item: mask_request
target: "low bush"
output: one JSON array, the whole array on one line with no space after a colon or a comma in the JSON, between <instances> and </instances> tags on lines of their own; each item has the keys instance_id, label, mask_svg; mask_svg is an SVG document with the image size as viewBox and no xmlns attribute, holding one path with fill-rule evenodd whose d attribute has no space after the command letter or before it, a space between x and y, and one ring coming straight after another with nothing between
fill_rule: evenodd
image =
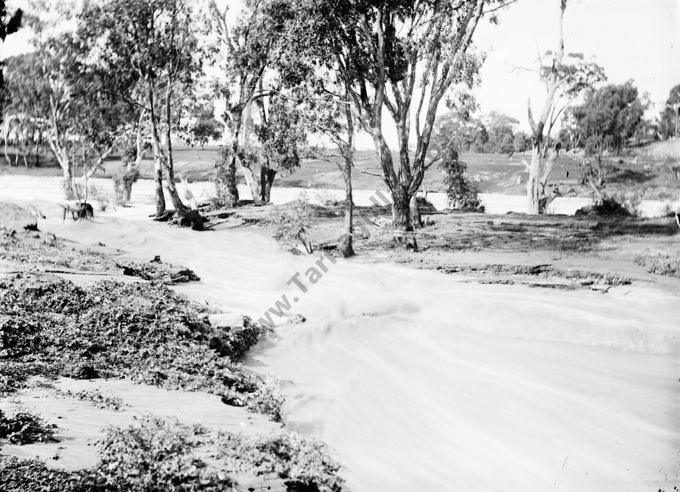
<instances>
[{"instance_id":1,"label":"low bush","mask_svg":"<svg viewBox=\"0 0 680 492\"><path fill-rule=\"evenodd\" d=\"M97 471L103 483L114 490L215 491L230 489L235 485L235 481L224 473L218 473L208 470L205 462L194 453L194 449L201 445L202 430L150 417L141 420L139 425L134 425L123 429L111 427L99 445L99 460Z\"/></svg>"},{"instance_id":2,"label":"low bush","mask_svg":"<svg viewBox=\"0 0 680 492\"><path fill-rule=\"evenodd\" d=\"M273 207L266 225L274 238L289 248L297 247L298 244L302 244L307 253L312 253L311 242L308 233L311 221L311 208L309 203L303 199L284 206Z\"/></svg>"},{"instance_id":3,"label":"low bush","mask_svg":"<svg viewBox=\"0 0 680 492\"><path fill-rule=\"evenodd\" d=\"M123 206L129 204L133 185L140 177L140 173L137 167L133 166L127 166L112 176L114 193L116 204Z\"/></svg>"},{"instance_id":4,"label":"low bush","mask_svg":"<svg viewBox=\"0 0 680 492\"><path fill-rule=\"evenodd\" d=\"M269 330L247 319L242 326L230 327L212 326L207 319L208 309L192 302L163 285L148 283L121 283L109 281L100 282L88 287L80 287L57 277L19 274L0 281L0 355L4 358L0 371L3 388L8 391L19 386L28 376L35 375L86 378L107 377L126 378L171 389L201 390L220 395L228 403L247 407L256 411L265 409L276 421L281 418L281 400L262 378L244 372L237 363Z\"/></svg>"},{"instance_id":5,"label":"low bush","mask_svg":"<svg viewBox=\"0 0 680 492\"><path fill-rule=\"evenodd\" d=\"M289 490L326 491L338 491L342 489L343 481L338 475L341 466L330 455L326 445L289 431L274 437L251 438L236 434L220 433L217 439L218 449L218 457L222 460L227 469L236 472L243 472L259 476L274 475L283 480Z\"/></svg>"},{"instance_id":6,"label":"low bush","mask_svg":"<svg viewBox=\"0 0 680 492\"><path fill-rule=\"evenodd\" d=\"M39 442L57 441L54 436L56 425L47 423L41 418L29 412L19 412L11 416L7 415L0 409L0 439L6 439L12 444L24 445Z\"/></svg>"},{"instance_id":7,"label":"low bush","mask_svg":"<svg viewBox=\"0 0 680 492\"><path fill-rule=\"evenodd\" d=\"M340 467L323 444L294 433L282 432L272 437L251 437L223 432L215 434L201 426L190 426L153 417L144 417L128 428L109 428L99 444L99 460L94 468L70 472L47 469L43 462L0 456L0 490L9 492L31 490L67 492L76 491L206 491L244 490L234 478L258 477L264 489L278 489L282 481L288 491L341 491L344 482L338 475Z\"/></svg>"},{"instance_id":8,"label":"low bush","mask_svg":"<svg viewBox=\"0 0 680 492\"><path fill-rule=\"evenodd\" d=\"M631 214L628 209L611 196L603 199L601 203L585 207L578 209L575 213L576 216L619 216L623 217L632 215Z\"/></svg>"},{"instance_id":9,"label":"low bush","mask_svg":"<svg viewBox=\"0 0 680 492\"><path fill-rule=\"evenodd\" d=\"M670 276L680 278L680 256L674 256L659 254L655 255L637 255L635 258L635 262L639 265L643 266L648 272L653 274Z\"/></svg>"},{"instance_id":10,"label":"low bush","mask_svg":"<svg viewBox=\"0 0 680 492\"><path fill-rule=\"evenodd\" d=\"M458 151L454 148L449 148L446 154L440 163L440 167L445 173L444 181L445 189L450 207L455 210L466 211L479 211L483 213L484 209L481 205L478 197L479 189L477 183L470 178L467 174L467 165L459 159Z\"/></svg>"},{"instance_id":11,"label":"low bush","mask_svg":"<svg viewBox=\"0 0 680 492\"><path fill-rule=\"evenodd\" d=\"M53 492L92 492L96 491L103 492L111 489L100 486L89 472L70 472L59 470L48 469L43 461L35 460L27 460L6 456L0 456L0 490L7 492L23 492L30 491Z\"/></svg>"}]
</instances>

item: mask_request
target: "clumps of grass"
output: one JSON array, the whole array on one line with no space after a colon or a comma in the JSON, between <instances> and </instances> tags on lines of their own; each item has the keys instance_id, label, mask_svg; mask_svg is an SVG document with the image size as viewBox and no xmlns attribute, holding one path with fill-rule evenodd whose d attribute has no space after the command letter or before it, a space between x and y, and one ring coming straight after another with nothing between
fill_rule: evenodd
<instances>
[{"instance_id":1,"label":"clumps of grass","mask_svg":"<svg viewBox=\"0 0 680 492\"><path fill-rule=\"evenodd\" d=\"M200 390L220 395L225 402L255 410L266 410L276 421L281 418L281 399L261 377L243 371L237 361L270 330L246 319L242 326L226 327L212 326L208 320L208 308L194 303L163 285L148 283L124 283L105 281L84 288L57 277L24 273L7 278L0 283L0 354L5 359L0 366L0 383L5 391L19 387L26 378L33 375L51 377L64 376L88 379L100 377L125 378L170 389Z\"/></svg>"},{"instance_id":2,"label":"clumps of grass","mask_svg":"<svg viewBox=\"0 0 680 492\"><path fill-rule=\"evenodd\" d=\"M645 268L650 273L680 278L680 256L675 256L660 254L654 255L637 255L634 259L635 263Z\"/></svg>"},{"instance_id":3,"label":"clumps of grass","mask_svg":"<svg viewBox=\"0 0 680 492\"><path fill-rule=\"evenodd\" d=\"M96 390L83 390L75 392L69 390L65 391L59 391L60 395L92 403L97 408L119 411L126 405L121 398L117 397L107 396Z\"/></svg>"},{"instance_id":4,"label":"clumps of grass","mask_svg":"<svg viewBox=\"0 0 680 492\"><path fill-rule=\"evenodd\" d=\"M222 459L227 469L262 476L273 475L283 480L288 490L331 491L342 491L343 481L338 474L340 466L330 455L326 445L289 431L274 437L249 438L241 435L222 433L218 435L218 457Z\"/></svg>"},{"instance_id":5,"label":"clumps of grass","mask_svg":"<svg viewBox=\"0 0 680 492\"><path fill-rule=\"evenodd\" d=\"M200 280L197 274L189 269L162 262L159 257L147 262L126 258L117 260L104 252L70 246L62 239L52 234L45 234L37 232L11 230L4 228L0 228L0 259L14 262L46 267L71 269L95 272L104 272L123 269L123 274L170 285L182 282L196 281Z\"/></svg>"},{"instance_id":6,"label":"clumps of grass","mask_svg":"<svg viewBox=\"0 0 680 492\"><path fill-rule=\"evenodd\" d=\"M12 415L7 415L0 410L0 439L6 439L12 444L24 445L39 442L57 442L54 436L56 425L47 423L41 418L29 412L19 412Z\"/></svg>"}]
</instances>

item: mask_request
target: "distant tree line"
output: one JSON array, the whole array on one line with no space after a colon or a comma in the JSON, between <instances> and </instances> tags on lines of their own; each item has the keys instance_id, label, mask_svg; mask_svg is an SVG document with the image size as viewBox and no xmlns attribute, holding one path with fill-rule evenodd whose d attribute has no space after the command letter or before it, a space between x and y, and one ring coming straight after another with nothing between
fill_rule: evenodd
<instances>
[{"instance_id":1,"label":"distant tree line","mask_svg":"<svg viewBox=\"0 0 680 492\"><path fill-rule=\"evenodd\" d=\"M519 120L498 112L492 112L485 116L465 119L455 112L451 112L438 119L438 132L445 132L450 134L459 152L486 153L492 153L507 154L526 151L531 148L530 137L527 133L518 129Z\"/></svg>"}]
</instances>

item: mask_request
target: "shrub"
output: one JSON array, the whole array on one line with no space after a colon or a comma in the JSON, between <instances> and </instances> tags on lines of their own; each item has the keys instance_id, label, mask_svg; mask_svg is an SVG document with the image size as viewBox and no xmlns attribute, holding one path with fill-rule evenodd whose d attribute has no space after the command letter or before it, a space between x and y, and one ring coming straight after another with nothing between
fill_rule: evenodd
<instances>
[{"instance_id":1,"label":"shrub","mask_svg":"<svg viewBox=\"0 0 680 492\"><path fill-rule=\"evenodd\" d=\"M37 442L57 441L54 437L54 432L56 429L56 425L47 423L41 418L29 412L19 412L12 416L7 416L0 409L0 439L7 439L10 443L22 445Z\"/></svg>"},{"instance_id":2,"label":"shrub","mask_svg":"<svg viewBox=\"0 0 680 492\"><path fill-rule=\"evenodd\" d=\"M445 172L444 182L449 205L452 209L466 211L483 211L478 196L479 190L477 184L466 175L467 165L459 159L458 151L454 148L450 147L440 164L441 169Z\"/></svg>"},{"instance_id":3,"label":"shrub","mask_svg":"<svg viewBox=\"0 0 680 492\"><path fill-rule=\"evenodd\" d=\"M245 472L258 476L274 474L283 480L289 490L297 490L338 491L342 489L343 481L338 475L341 466L331 457L325 444L305 437L296 433L289 432L273 437L250 438L240 435L220 433L217 439L219 455L228 471Z\"/></svg>"},{"instance_id":4,"label":"shrub","mask_svg":"<svg viewBox=\"0 0 680 492\"><path fill-rule=\"evenodd\" d=\"M634 260L637 264L642 266L650 273L661 275L665 275L680 278L680 256L674 256L659 254L656 255L637 255Z\"/></svg>"},{"instance_id":5,"label":"shrub","mask_svg":"<svg viewBox=\"0 0 680 492\"><path fill-rule=\"evenodd\" d=\"M606 170L602 163L601 156L596 157L596 162L595 166L590 159L580 158L579 161L580 179L581 185L590 187L593 193L593 197L595 202L595 206L602 206L605 199L604 196L604 189L606 185Z\"/></svg>"},{"instance_id":6,"label":"shrub","mask_svg":"<svg viewBox=\"0 0 680 492\"><path fill-rule=\"evenodd\" d=\"M289 490L326 491L340 491L344 483L338 475L340 468L324 444L290 432L283 432L272 437L251 437L223 432L216 435L200 425L189 426L153 417L144 417L128 428L109 428L99 444L99 460L95 468L71 472L47 469L43 462L0 456L0 491L15 491L33 490L66 492L103 491L207 491L242 490L230 474L246 474L261 478L267 489L280 478ZM216 452L208 461L203 458L216 447Z\"/></svg>"},{"instance_id":7,"label":"shrub","mask_svg":"<svg viewBox=\"0 0 680 492\"><path fill-rule=\"evenodd\" d=\"M110 489L98 486L92 475L86 472L71 472L50 469L40 460L24 460L13 457L0 456L0 490L7 492L23 492L30 491L53 492L71 492L98 491L103 492Z\"/></svg>"},{"instance_id":8,"label":"shrub","mask_svg":"<svg viewBox=\"0 0 680 492\"><path fill-rule=\"evenodd\" d=\"M311 254L313 252L311 242L308 235L311 220L311 208L308 202L304 198L283 206L273 207L268 220L267 225L273 237L278 241L291 248L295 247L301 242L306 252Z\"/></svg>"},{"instance_id":9,"label":"shrub","mask_svg":"<svg viewBox=\"0 0 680 492\"><path fill-rule=\"evenodd\" d=\"M105 377L123 377L172 389L202 390L221 395L225 401L261 411L266 409L274 419L280 419L281 399L257 376L245 374L236 363L269 331L247 319L242 326L230 327L213 326L207 320L207 308L193 303L164 286L150 283L120 283L109 281L100 282L88 287L79 287L63 279L25 274L14 276L0 284L0 347L6 361L0 371L9 381L2 383L7 388L17 387L18 381L35 374L84 378Z\"/></svg>"},{"instance_id":10,"label":"shrub","mask_svg":"<svg viewBox=\"0 0 680 492\"><path fill-rule=\"evenodd\" d=\"M235 483L230 477L206 470L206 464L193 451L202 432L201 430L151 417L142 418L140 423L123 429L117 428L110 428L100 444L98 470L103 482L116 490L165 490L169 491L222 490L233 487Z\"/></svg>"},{"instance_id":11,"label":"shrub","mask_svg":"<svg viewBox=\"0 0 680 492\"><path fill-rule=\"evenodd\" d=\"M122 170L112 176L113 181L114 193L116 204L124 206L130 202L132 186L140 178L140 172L136 166L126 167Z\"/></svg>"},{"instance_id":12,"label":"shrub","mask_svg":"<svg viewBox=\"0 0 680 492\"><path fill-rule=\"evenodd\" d=\"M601 203L597 203L594 205L585 207L578 209L575 213L576 216L587 216L591 215L598 216L627 216L631 215L627 209L615 199L611 197L608 197L603 199Z\"/></svg>"}]
</instances>

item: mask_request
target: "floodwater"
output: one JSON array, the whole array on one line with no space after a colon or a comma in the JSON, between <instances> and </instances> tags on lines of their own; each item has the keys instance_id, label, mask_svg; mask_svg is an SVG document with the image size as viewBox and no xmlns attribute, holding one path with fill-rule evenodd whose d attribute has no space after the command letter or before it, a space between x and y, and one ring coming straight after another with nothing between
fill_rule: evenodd
<instances>
[{"instance_id":1,"label":"floodwater","mask_svg":"<svg viewBox=\"0 0 680 492\"><path fill-rule=\"evenodd\" d=\"M287 325L285 317L271 316L280 324L274 337L255 351L249 364L254 370L279 377L288 400L285 408L288 425L323 439L335 450L346 468L344 474L352 491L464 490L543 491L547 489L582 491L669 490L679 482L680 410L680 307L676 296L649 287L623 286L602 294L597 292L541 290L522 286L488 285L461 282L461 277L356 259L318 262L317 256L296 257L282 251L274 241L255 229L230 229L199 233L149 221L152 205L136 197L137 206L97 216L93 222L65 222L52 216L40 228L86 243L102 242L148 259L155 256L193 268L203 280L177 288L196 300L218 304L229 310L259 318L285 294L292 304L291 311L306 316L306 323ZM43 181L9 181L3 177L0 186L24 199L50 201L59 199ZM294 275L306 285L304 293L289 281Z\"/></svg>"},{"instance_id":2,"label":"floodwater","mask_svg":"<svg viewBox=\"0 0 680 492\"><path fill-rule=\"evenodd\" d=\"M0 175L0 198L24 200L37 195L40 199L56 202L62 201L61 178L53 177L35 177ZM272 191L272 203L280 204L303 198L313 203L323 203L329 200L344 200L344 190L336 189L314 189L274 187ZM479 198L487 214L504 214L508 212L525 213L527 205L526 197L521 195L508 195L497 193L480 193ZM638 207L638 214L643 217L663 217L674 211L680 211L680 201L643 200ZM548 213L572 215L579 209L590 204L591 199L583 197L557 197L548 208ZM154 198L154 186L152 180L140 180L134 185L132 200L134 204L143 206L152 205ZM366 206L376 203L383 205L390 203L389 193L372 190L354 190L354 200L357 205ZM195 182L188 185L190 191L198 202L210 198L214 193L214 185L209 182ZM90 180L101 194L112 196L112 183L110 179L95 178ZM435 193L429 192L426 196L436 209L442 210L448 207L445 193ZM251 199L250 189L244 185L239 185L239 192L242 199ZM183 185L177 185L181 192Z\"/></svg>"}]
</instances>

